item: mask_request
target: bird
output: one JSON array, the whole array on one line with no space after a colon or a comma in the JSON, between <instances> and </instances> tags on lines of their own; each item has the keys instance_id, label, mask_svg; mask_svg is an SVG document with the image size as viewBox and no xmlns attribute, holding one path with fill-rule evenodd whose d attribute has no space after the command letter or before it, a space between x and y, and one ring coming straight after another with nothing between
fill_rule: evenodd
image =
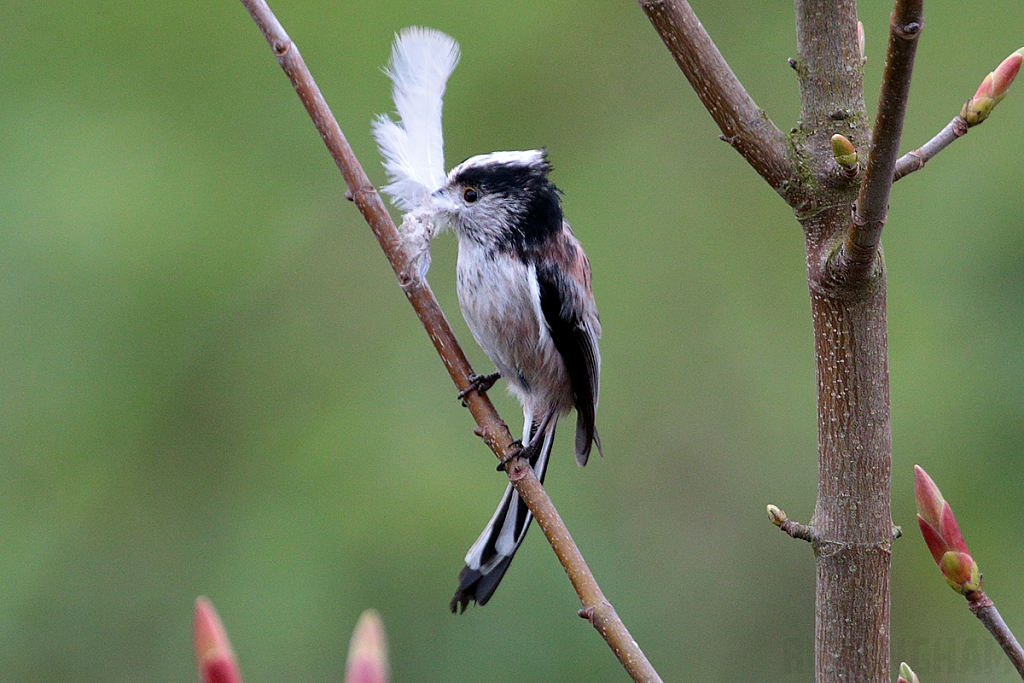
<instances>
[{"instance_id":1,"label":"bird","mask_svg":"<svg viewBox=\"0 0 1024 683\"><path fill-rule=\"evenodd\" d=\"M593 445L601 446L595 422L599 393L601 324L593 295L590 262L563 215L559 190L549 178L551 168L545 149L524 151L503 151L471 157L451 170L443 187L431 194L436 218L451 227L458 237L457 292L461 311L474 337L522 406L524 417L523 452L543 484L559 417L576 410L575 454L578 465L586 465ZM473 602L484 606L493 594L529 529L533 516L510 484L491 520L467 554L457 590L450 605L453 612Z\"/></svg>"},{"instance_id":2,"label":"bird","mask_svg":"<svg viewBox=\"0 0 1024 683\"><path fill-rule=\"evenodd\" d=\"M429 243L435 232L449 226L458 237L457 292L461 311L474 338L496 367L497 374L473 377L470 390L485 391L501 376L524 410L522 453L543 483L559 419L575 408L577 415L575 450L577 464L585 465L594 444L602 451L595 420L599 394L601 325L593 295L590 262L563 215L560 191L549 178L552 169L546 150L502 151L470 157L445 174L441 118L443 93L461 55L456 41L441 31L410 26L397 34L386 71L393 82L393 96L400 122L380 114L372 126L390 183L382 188L405 214L403 236L422 277L430 266ZM510 484L488 525L467 553L449 609L463 612L471 602L485 606L504 576L532 521L532 515Z\"/></svg>"}]
</instances>

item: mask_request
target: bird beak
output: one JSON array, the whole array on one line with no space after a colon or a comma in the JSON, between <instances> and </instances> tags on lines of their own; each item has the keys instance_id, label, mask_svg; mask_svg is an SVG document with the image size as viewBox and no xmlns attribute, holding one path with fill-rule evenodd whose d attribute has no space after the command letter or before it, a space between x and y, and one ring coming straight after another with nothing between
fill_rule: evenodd
<instances>
[{"instance_id":1,"label":"bird beak","mask_svg":"<svg viewBox=\"0 0 1024 683\"><path fill-rule=\"evenodd\" d=\"M457 208L457 204L453 201L447 188L442 188L430 194L430 205L435 211L443 213L453 213Z\"/></svg>"}]
</instances>

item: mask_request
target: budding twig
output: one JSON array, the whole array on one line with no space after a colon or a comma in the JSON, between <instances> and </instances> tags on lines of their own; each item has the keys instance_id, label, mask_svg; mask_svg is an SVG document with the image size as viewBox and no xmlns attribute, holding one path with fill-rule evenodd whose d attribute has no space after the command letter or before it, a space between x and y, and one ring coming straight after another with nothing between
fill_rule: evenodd
<instances>
[{"instance_id":1,"label":"budding twig","mask_svg":"<svg viewBox=\"0 0 1024 683\"><path fill-rule=\"evenodd\" d=\"M991 73L982 82L975 95L965 103L960 113L935 136L921 147L902 156L896 163L893 182L921 168L931 159L953 142L966 134L970 128L984 122L998 103L1004 98L1024 62L1024 47L1009 56Z\"/></svg>"},{"instance_id":2,"label":"budding twig","mask_svg":"<svg viewBox=\"0 0 1024 683\"><path fill-rule=\"evenodd\" d=\"M993 603L982 590L982 576L979 568L969 551L965 540L949 504L943 497L938 487L922 468L915 465L914 484L919 523L925 542L948 584L967 599L969 608L987 628L1024 680L1024 651L998 612Z\"/></svg>"},{"instance_id":3,"label":"budding twig","mask_svg":"<svg viewBox=\"0 0 1024 683\"><path fill-rule=\"evenodd\" d=\"M819 541L819 537L814 527L807 525L801 524L789 519L784 511L774 505L767 505L767 511L769 520L787 534L795 539L804 540L813 544Z\"/></svg>"},{"instance_id":4,"label":"budding twig","mask_svg":"<svg viewBox=\"0 0 1024 683\"><path fill-rule=\"evenodd\" d=\"M268 42L280 65L290 80L344 178L355 203L377 238L404 291L460 392L470 389L474 373L427 282L415 275L417 269L409 267L410 257L394 223L347 141L296 47L264 0L241 0ZM465 395L465 401L479 427L477 432L501 461L511 461L507 470L510 480L536 519L563 566L586 611L599 615L590 619L635 682L660 683L661 679L608 602L546 493L528 463L518 457L510 432L485 394L472 390Z\"/></svg>"}]
</instances>

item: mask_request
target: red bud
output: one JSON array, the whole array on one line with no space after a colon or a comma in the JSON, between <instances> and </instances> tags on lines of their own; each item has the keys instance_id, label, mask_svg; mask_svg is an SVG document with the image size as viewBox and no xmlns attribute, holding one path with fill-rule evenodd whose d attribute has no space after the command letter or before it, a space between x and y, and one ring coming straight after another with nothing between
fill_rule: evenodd
<instances>
[{"instance_id":1,"label":"red bud","mask_svg":"<svg viewBox=\"0 0 1024 683\"><path fill-rule=\"evenodd\" d=\"M222 623L211 602L206 597L199 597L196 602L193 626L193 645L200 678L203 683L243 683L235 656Z\"/></svg>"},{"instance_id":2,"label":"red bud","mask_svg":"<svg viewBox=\"0 0 1024 683\"><path fill-rule=\"evenodd\" d=\"M934 482L923 469L915 465L914 488L918 511L918 520L926 545L950 586L962 594L980 589L981 577L978 566L971 556L951 508Z\"/></svg>"},{"instance_id":3,"label":"red bud","mask_svg":"<svg viewBox=\"0 0 1024 683\"><path fill-rule=\"evenodd\" d=\"M918 514L922 517L924 522L934 527L939 527L943 506L945 502L938 487L926 472L915 464L914 471L914 488Z\"/></svg>"}]
</instances>

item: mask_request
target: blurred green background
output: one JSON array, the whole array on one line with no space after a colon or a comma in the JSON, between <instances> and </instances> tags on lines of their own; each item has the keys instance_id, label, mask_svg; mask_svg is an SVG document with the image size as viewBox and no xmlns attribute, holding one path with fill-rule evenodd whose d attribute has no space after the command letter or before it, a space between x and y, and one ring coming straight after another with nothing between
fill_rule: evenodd
<instances>
[{"instance_id":1,"label":"blurred green background","mask_svg":"<svg viewBox=\"0 0 1024 683\"><path fill-rule=\"evenodd\" d=\"M194 598L209 594L227 623L248 681L340 681L350 631L361 609L379 608L389 632L395 681L625 681L611 652L575 611L579 603L539 531L532 532L492 603L455 618L447 608L464 553L491 514L505 485L364 222L343 196L341 179L260 34L238 1L5 3L0 39L0 681L194 681L189 629ZM445 115L448 164L491 150L549 147L568 216L590 255L604 330L600 427L606 453L582 471L571 462L571 427L561 430L549 490L609 597L667 681L811 680L814 566L809 548L778 533L764 518L768 501L807 521L815 495L814 366L801 234L789 210L725 143L635 2L323 2L278 0L273 3L375 183L384 178L368 129L372 115L392 110L384 65L394 31L414 23L444 29L461 42L464 57L449 86ZM925 680L1011 681L1015 674L930 561L912 515L911 464L924 464L951 502L1007 622L1024 632L1024 505L1024 222L1023 87L987 123L895 188L885 242L889 276L895 521L907 532L893 556L894 664L906 658ZM950 120L987 72L1024 41L1024 5L1004 0L969 9L957 2L931 4L917 62L904 148L919 145ZM694 8L758 103L787 131L799 116L790 4L697 1ZM478 370L491 369L459 317L454 291L455 240L436 240L431 282ZM860 6L867 33L867 100L874 109L891 4L873 0ZM521 428L518 408L501 390L491 392L515 432Z\"/></svg>"}]
</instances>

